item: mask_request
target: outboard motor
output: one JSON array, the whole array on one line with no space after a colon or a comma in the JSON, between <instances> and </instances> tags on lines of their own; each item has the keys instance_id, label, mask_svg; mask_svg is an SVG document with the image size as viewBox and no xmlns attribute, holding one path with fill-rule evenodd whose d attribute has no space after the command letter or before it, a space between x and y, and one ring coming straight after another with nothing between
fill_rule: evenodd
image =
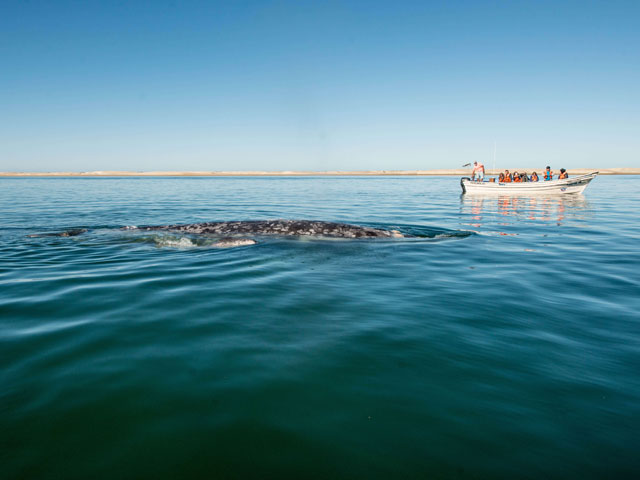
<instances>
[{"instance_id":1,"label":"outboard motor","mask_svg":"<svg viewBox=\"0 0 640 480\"><path fill-rule=\"evenodd\" d=\"M460 184L462 188L463 192L463 194L466 193L466 189L464 184L464 180L472 181L470 177L462 177L460 181Z\"/></svg>"}]
</instances>

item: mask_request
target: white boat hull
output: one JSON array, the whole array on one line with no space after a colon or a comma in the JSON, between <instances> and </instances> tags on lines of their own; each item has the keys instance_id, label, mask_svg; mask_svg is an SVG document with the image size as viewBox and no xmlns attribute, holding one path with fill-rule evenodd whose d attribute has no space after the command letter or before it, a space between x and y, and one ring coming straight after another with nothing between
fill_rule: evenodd
<instances>
[{"instance_id":1,"label":"white boat hull","mask_svg":"<svg viewBox=\"0 0 640 480\"><path fill-rule=\"evenodd\" d=\"M522 196L535 195L579 194L583 192L590 182L597 176L598 172L592 172L592 173L567 179L546 181L515 183L504 183L482 182L473 181L467 178L461 179L461 186L464 194L501 195L520 195Z\"/></svg>"}]
</instances>

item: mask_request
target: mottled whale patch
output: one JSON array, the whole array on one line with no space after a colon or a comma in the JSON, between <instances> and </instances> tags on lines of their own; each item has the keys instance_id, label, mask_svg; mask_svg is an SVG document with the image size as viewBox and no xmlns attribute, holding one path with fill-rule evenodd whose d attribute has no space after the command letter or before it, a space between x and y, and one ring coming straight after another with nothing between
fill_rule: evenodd
<instances>
[{"instance_id":1,"label":"mottled whale patch","mask_svg":"<svg viewBox=\"0 0 640 480\"><path fill-rule=\"evenodd\" d=\"M259 220L257 221L210 222L203 223L148 226L139 227L139 230L160 230L181 232L190 234L231 235L237 236L244 235L270 235L293 236L314 236L338 238L402 238L406 236L396 230L386 230L377 228L332 222L297 220Z\"/></svg>"},{"instance_id":2,"label":"mottled whale patch","mask_svg":"<svg viewBox=\"0 0 640 480\"><path fill-rule=\"evenodd\" d=\"M146 243L152 243L161 248L175 248L180 249L203 248L217 248L222 249L231 248L254 245L258 242L250 238L228 237L217 239L209 239L195 238L191 236L177 236L174 234L166 234L162 233L140 239Z\"/></svg>"},{"instance_id":3,"label":"mottled whale patch","mask_svg":"<svg viewBox=\"0 0 640 480\"><path fill-rule=\"evenodd\" d=\"M212 247L219 248L231 248L243 246L255 245L257 243L254 239L240 238L231 238L222 238L212 245Z\"/></svg>"}]
</instances>

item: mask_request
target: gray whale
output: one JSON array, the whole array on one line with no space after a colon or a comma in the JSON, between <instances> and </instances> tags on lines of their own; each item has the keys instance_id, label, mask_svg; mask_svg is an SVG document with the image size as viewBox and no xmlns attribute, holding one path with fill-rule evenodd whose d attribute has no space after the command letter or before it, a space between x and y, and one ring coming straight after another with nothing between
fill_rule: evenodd
<instances>
[{"instance_id":1,"label":"gray whale","mask_svg":"<svg viewBox=\"0 0 640 480\"><path fill-rule=\"evenodd\" d=\"M308 236L315 236L339 238L402 238L406 236L396 230L388 230L341 223L301 220L258 220L254 221L210 222L201 223L149 226L136 227L140 230L159 230L180 232L192 234L205 234L229 236L252 235Z\"/></svg>"}]
</instances>

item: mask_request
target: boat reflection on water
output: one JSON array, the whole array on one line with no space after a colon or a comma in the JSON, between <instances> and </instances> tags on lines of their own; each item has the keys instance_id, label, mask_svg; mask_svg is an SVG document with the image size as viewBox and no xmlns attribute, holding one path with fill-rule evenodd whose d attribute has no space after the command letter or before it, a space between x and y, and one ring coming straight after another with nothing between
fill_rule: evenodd
<instances>
[{"instance_id":1,"label":"boat reflection on water","mask_svg":"<svg viewBox=\"0 0 640 480\"><path fill-rule=\"evenodd\" d=\"M461 195L461 212L465 218L464 224L479 227L490 224L509 225L517 221L534 221L562 225L566 220L573 219L579 220L588 217L591 213L588 201L583 195L529 196L492 196L469 196Z\"/></svg>"}]
</instances>

